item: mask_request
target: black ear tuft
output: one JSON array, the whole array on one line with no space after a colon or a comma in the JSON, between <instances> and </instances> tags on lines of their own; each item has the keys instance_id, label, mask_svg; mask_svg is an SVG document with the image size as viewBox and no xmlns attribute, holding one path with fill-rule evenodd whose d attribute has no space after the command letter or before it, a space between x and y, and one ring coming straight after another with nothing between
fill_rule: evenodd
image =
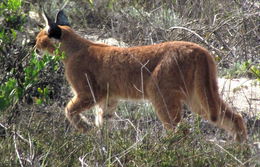
<instances>
[{"instance_id":1,"label":"black ear tuft","mask_svg":"<svg viewBox=\"0 0 260 167\"><path fill-rule=\"evenodd\" d=\"M44 9L42 9L42 15L45 21L46 26L49 26L54 23L52 19L48 16Z\"/></svg>"},{"instance_id":2,"label":"black ear tuft","mask_svg":"<svg viewBox=\"0 0 260 167\"><path fill-rule=\"evenodd\" d=\"M58 25L63 25L70 26L68 19L63 10L61 10L57 13L56 17L56 21L54 22Z\"/></svg>"},{"instance_id":3,"label":"black ear tuft","mask_svg":"<svg viewBox=\"0 0 260 167\"><path fill-rule=\"evenodd\" d=\"M47 30L46 28L48 35L48 37L52 38L52 37L56 39L60 39L61 38L61 34L62 32L60 27L58 27L58 25L49 17L48 16L44 10L43 9L43 14L42 14L46 23Z\"/></svg>"},{"instance_id":4,"label":"black ear tuft","mask_svg":"<svg viewBox=\"0 0 260 167\"><path fill-rule=\"evenodd\" d=\"M62 32L60 26L59 28L57 24L53 24L48 31L48 37L58 39L62 38L61 37Z\"/></svg>"}]
</instances>

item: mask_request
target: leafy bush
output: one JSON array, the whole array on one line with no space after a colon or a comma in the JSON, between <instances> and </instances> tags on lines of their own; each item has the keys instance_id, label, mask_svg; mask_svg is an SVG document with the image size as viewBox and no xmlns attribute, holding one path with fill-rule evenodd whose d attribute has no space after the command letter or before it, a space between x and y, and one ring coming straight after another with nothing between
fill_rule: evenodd
<instances>
[{"instance_id":1,"label":"leafy bush","mask_svg":"<svg viewBox=\"0 0 260 167\"><path fill-rule=\"evenodd\" d=\"M17 38L17 31L22 31L22 27L25 20L24 16L21 12L21 1L19 0L6 0L1 2L0 3L0 13L1 17L0 18L3 20L1 25L0 26L0 50L1 56L0 63L7 69L3 69L7 71L8 72L4 74L3 79L1 79L0 84L1 82L0 89L0 110L2 110L9 106L13 101L11 100L17 98L19 98L20 97L22 93L22 89L20 84L14 76L17 71L13 66L13 62L8 61L9 57L13 55L10 54L12 48L16 47L13 44Z\"/></svg>"},{"instance_id":2,"label":"leafy bush","mask_svg":"<svg viewBox=\"0 0 260 167\"><path fill-rule=\"evenodd\" d=\"M37 58L36 53L29 48L27 48L25 43L20 43L17 41L17 33L24 33L23 26L26 22L25 16L21 10L22 4L21 0L7 0L0 3L0 15L2 15L1 19L3 19L3 24L0 25L0 47L1 55L0 64L4 67L4 71L2 75L0 75L1 78L0 83L0 111L6 109L13 104L15 104L19 101L26 96L28 98L27 100L31 101L32 95L30 90L34 87L36 87L38 95L34 99L37 104L42 104L42 102L47 101L50 92L48 86L42 87L37 87L38 83L40 80L40 72L49 65L54 67L50 69L52 69L53 72L57 70L59 66L59 61L62 56L56 56L44 55L41 59ZM58 51L57 49L56 53L59 54ZM28 58L27 62L24 60Z\"/></svg>"},{"instance_id":3,"label":"leafy bush","mask_svg":"<svg viewBox=\"0 0 260 167\"><path fill-rule=\"evenodd\" d=\"M252 62L250 61L244 61L243 63L239 62L235 63L233 67L229 69L226 69L223 73L223 75L229 78L238 77L242 77L249 76L249 77L257 79L260 83L260 65Z\"/></svg>"}]
</instances>

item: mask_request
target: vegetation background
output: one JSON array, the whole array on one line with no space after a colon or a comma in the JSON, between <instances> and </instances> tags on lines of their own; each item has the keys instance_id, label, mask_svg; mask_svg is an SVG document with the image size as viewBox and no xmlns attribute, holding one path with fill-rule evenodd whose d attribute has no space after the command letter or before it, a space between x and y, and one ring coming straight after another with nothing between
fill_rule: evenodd
<instances>
[{"instance_id":1,"label":"vegetation background","mask_svg":"<svg viewBox=\"0 0 260 167\"><path fill-rule=\"evenodd\" d=\"M159 166L169 167L190 166L260 166L260 106L252 102L260 100L251 95L260 94L250 87L259 88L260 76L260 3L256 0L125 0L70 0L66 1L6 0L0 0L0 166L31 166L35 167L64 166ZM246 94L246 109L241 109L239 103L231 106L244 115L249 131L249 141L243 144L234 143L226 133L210 125L205 121L194 115L184 106L184 122L180 124L176 133L169 133L165 131L156 116L151 105L147 102L134 103L122 101L117 110L117 115L115 119L106 123L102 129L91 131L87 134L81 134L72 128L64 116L63 111L68 100L72 95L63 75L64 69L58 58L47 54L39 56L33 50L36 35L40 30L44 23L40 15L40 4L44 6L49 15L54 17L59 9L66 3L65 11L69 18L74 29L84 37L97 41L106 42L113 45L128 46L152 44L166 41L179 40L192 41L206 47L215 57L218 66L219 76L227 78L244 78L254 85L246 86L242 83L234 89L229 89L229 92L251 89L252 94ZM91 118L92 110L85 114Z\"/></svg>"}]
</instances>

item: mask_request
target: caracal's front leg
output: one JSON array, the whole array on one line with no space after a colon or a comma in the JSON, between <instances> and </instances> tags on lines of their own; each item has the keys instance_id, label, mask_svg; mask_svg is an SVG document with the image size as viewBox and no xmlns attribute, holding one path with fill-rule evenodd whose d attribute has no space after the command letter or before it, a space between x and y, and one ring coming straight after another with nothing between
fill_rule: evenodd
<instances>
[{"instance_id":1,"label":"caracal's front leg","mask_svg":"<svg viewBox=\"0 0 260 167\"><path fill-rule=\"evenodd\" d=\"M114 113L117 107L118 101L119 100L114 99L110 99L108 100L104 100L97 105L95 107L95 111L96 115L95 120L95 124L97 127L101 127L103 123L103 119L105 118L106 119L112 119L110 118L114 117Z\"/></svg>"},{"instance_id":2,"label":"caracal's front leg","mask_svg":"<svg viewBox=\"0 0 260 167\"><path fill-rule=\"evenodd\" d=\"M88 97L84 97L74 96L67 105L65 109L65 114L68 119L73 126L81 132L85 133L93 127L93 125L82 115L80 113L94 106L94 103L93 98Z\"/></svg>"}]
</instances>

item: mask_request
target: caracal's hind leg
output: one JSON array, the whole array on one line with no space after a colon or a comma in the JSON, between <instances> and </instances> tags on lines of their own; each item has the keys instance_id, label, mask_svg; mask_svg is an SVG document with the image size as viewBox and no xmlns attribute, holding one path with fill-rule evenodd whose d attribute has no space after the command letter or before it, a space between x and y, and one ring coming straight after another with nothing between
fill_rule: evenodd
<instances>
[{"instance_id":1,"label":"caracal's hind leg","mask_svg":"<svg viewBox=\"0 0 260 167\"><path fill-rule=\"evenodd\" d=\"M172 62L168 62L172 59L167 56L154 70L151 76L151 81L147 84L146 89L147 95L149 99L152 103L155 108L157 114L159 118L163 124L166 129L170 129L174 130L177 125L181 120L182 102L186 100L187 92L186 87L187 85L183 82L185 81L178 79L183 77L184 74L180 71L178 64L177 65Z\"/></svg>"},{"instance_id":2,"label":"caracal's hind leg","mask_svg":"<svg viewBox=\"0 0 260 167\"><path fill-rule=\"evenodd\" d=\"M177 125L181 120L181 102L177 100L174 101L173 100L171 104L166 104L163 102L159 102L161 103L155 102L154 104L156 112L159 118L163 124L164 128L171 130L174 130Z\"/></svg>"},{"instance_id":3,"label":"caracal's hind leg","mask_svg":"<svg viewBox=\"0 0 260 167\"><path fill-rule=\"evenodd\" d=\"M160 90L156 90L158 88L154 89L157 91L154 92L150 92L149 94L149 98L153 105L155 109L157 115L160 120L163 124L164 128L172 130L174 130L177 125L181 120L182 104L183 95L181 92L177 92L169 91L167 93L162 91L159 93Z\"/></svg>"},{"instance_id":4,"label":"caracal's hind leg","mask_svg":"<svg viewBox=\"0 0 260 167\"><path fill-rule=\"evenodd\" d=\"M224 129L233 135L236 140L241 142L242 141L246 140L247 136L247 132L245 124L241 115L232 111L232 109L228 107L225 103L221 98L218 92L217 84L214 74L213 77L210 82L205 81L205 79L200 76L198 76L199 78L196 83L193 94L190 98L190 104L192 111L197 113L205 119L208 120L215 125L219 127ZM202 70L201 73L203 72Z\"/></svg>"},{"instance_id":5,"label":"caracal's hind leg","mask_svg":"<svg viewBox=\"0 0 260 167\"><path fill-rule=\"evenodd\" d=\"M226 105L220 97L219 96L220 100L218 104L219 104L213 111L211 107L212 112L208 110L210 110L209 106L205 103L205 99L200 99L195 93L192 97L190 102L191 110L196 113L203 117L205 119L210 121L210 122L218 127L223 129L230 133L234 138L236 140L239 142L245 141L247 138L247 130L243 119L241 115L232 111L232 109ZM220 113L217 119L215 122L211 120L211 115L209 114L213 112Z\"/></svg>"},{"instance_id":6,"label":"caracal's hind leg","mask_svg":"<svg viewBox=\"0 0 260 167\"><path fill-rule=\"evenodd\" d=\"M116 109L118 104L118 100L114 99L110 99L108 100L104 100L101 102L100 102L98 106L95 107L96 111L95 124L97 127L101 127L103 123L103 118L108 119L110 119L114 117L114 113Z\"/></svg>"},{"instance_id":7,"label":"caracal's hind leg","mask_svg":"<svg viewBox=\"0 0 260 167\"><path fill-rule=\"evenodd\" d=\"M239 142L243 142L243 141L247 140L247 129L244 121L241 115L240 114L235 112L222 101L224 100L221 100L221 111L220 118L216 123L217 126L224 129L232 134L235 140Z\"/></svg>"},{"instance_id":8,"label":"caracal's hind leg","mask_svg":"<svg viewBox=\"0 0 260 167\"><path fill-rule=\"evenodd\" d=\"M209 120L210 122L210 114L208 104L207 105L206 101L202 102L201 98L195 93L190 97L190 101L189 99L188 104L192 112L196 113L202 117L206 120ZM206 99L202 99L204 100Z\"/></svg>"},{"instance_id":9,"label":"caracal's hind leg","mask_svg":"<svg viewBox=\"0 0 260 167\"><path fill-rule=\"evenodd\" d=\"M94 104L93 98L84 97L74 96L67 105L65 109L65 114L68 119L73 126L81 132L85 133L86 132L90 129L92 128L92 126L82 114L81 116L81 112L91 108Z\"/></svg>"}]
</instances>

